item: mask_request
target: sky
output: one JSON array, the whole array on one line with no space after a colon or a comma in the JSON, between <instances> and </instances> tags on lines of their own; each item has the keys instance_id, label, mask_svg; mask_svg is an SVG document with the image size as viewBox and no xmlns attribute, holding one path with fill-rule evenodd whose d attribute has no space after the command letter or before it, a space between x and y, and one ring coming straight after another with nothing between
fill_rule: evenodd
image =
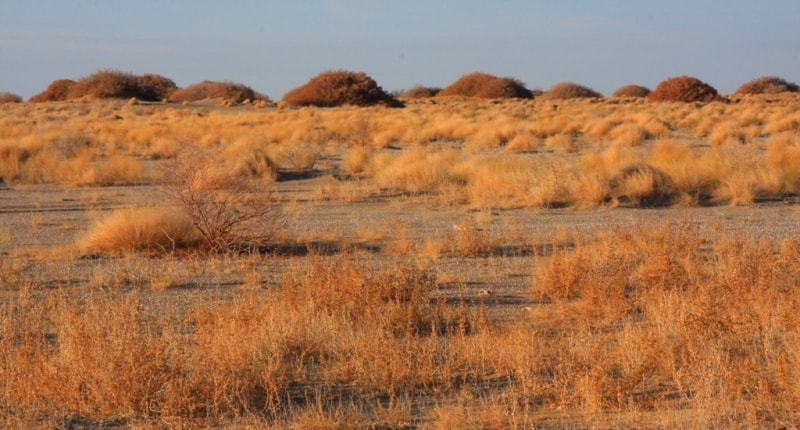
<instances>
[{"instance_id":1,"label":"sky","mask_svg":"<svg viewBox=\"0 0 800 430\"><path fill-rule=\"evenodd\" d=\"M550 0L250 0L228 1L192 0L0 0L0 91L9 91L26 98L44 90L55 78L77 79L100 69L163 74L182 87L205 80L226 80L243 83L277 101L290 89L300 85L321 72L334 69L364 71L389 92L418 85L445 87L462 75L476 71L517 78L529 88L545 89L564 80L582 84L608 95L623 85L636 84L654 88L667 77L687 75L699 78L725 93L734 92L741 84L760 76L778 76L792 82L800 82L800 0Z\"/></svg>"}]
</instances>

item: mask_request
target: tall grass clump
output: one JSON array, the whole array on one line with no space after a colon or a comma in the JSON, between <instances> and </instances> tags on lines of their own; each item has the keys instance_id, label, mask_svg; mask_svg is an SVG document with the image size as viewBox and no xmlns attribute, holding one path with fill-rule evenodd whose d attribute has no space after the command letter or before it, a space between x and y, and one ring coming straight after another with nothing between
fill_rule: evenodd
<instances>
[{"instance_id":1,"label":"tall grass clump","mask_svg":"<svg viewBox=\"0 0 800 430\"><path fill-rule=\"evenodd\" d=\"M736 90L736 94L773 94L787 92L798 92L798 86L781 78L774 76L766 76L751 80L742 85Z\"/></svg>"},{"instance_id":2,"label":"tall grass clump","mask_svg":"<svg viewBox=\"0 0 800 430\"><path fill-rule=\"evenodd\" d=\"M384 105L390 107L402 107L401 103L381 88L376 81L363 72L355 72L343 70L331 70L323 72L312 78L305 84L290 90L283 97L282 101L289 105L329 107L347 105L363 106Z\"/></svg>"},{"instance_id":3,"label":"tall grass clump","mask_svg":"<svg viewBox=\"0 0 800 430\"><path fill-rule=\"evenodd\" d=\"M80 248L86 252L94 253L119 254L139 251L152 254L167 254L178 250L197 247L201 242L201 238L191 221L185 214L174 208L129 208L116 211L108 217L99 221L89 232L80 244Z\"/></svg>"},{"instance_id":4,"label":"tall grass clump","mask_svg":"<svg viewBox=\"0 0 800 430\"><path fill-rule=\"evenodd\" d=\"M440 91L436 96L456 96L486 98L531 98L532 94L521 81L510 77L498 77L490 74L479 72L474 72L462 76L454 82Z\"/></svg>"},{"instance_id":5,"label":"tall grass clump","mask_svg":"<svg viewBox=\"0 0 800 430\"><path fill-rule=\"evenodd\" d=\"M717 90L708 84L696 78L683 75L683 76L669 78L659 83L655 90L649 94L648 99L652 101L681 102L709 102L722 100L717 91Z\"/></svg>"},{"instance_id":6,"label":"tall grass clump","mask_svg":"<svg viewBox=\"0 0 800 430\"><path fill-rule=\"evenodd\" d=\"M557 84L556 84L546 91L543 94L542 98L548 100L557 100L581 98L603 98L602 94L588 87L578 84L570 82L562 82Z\"/></svg>"},{"instance_id":7,"label":"tall grass clump","mask_svg":"<svg viewBox=\"0 0 800 430\"><path fill-rule=\"evenodd\" d=\"M255 101L269 101L268 97L255 91L251 88L243 84L226 81L204 81L176 90L169 95L169 100L177 102L188 102L215 99L220 99L236 103L241 103L246 100Z\"/></svg>"}]
</instances>

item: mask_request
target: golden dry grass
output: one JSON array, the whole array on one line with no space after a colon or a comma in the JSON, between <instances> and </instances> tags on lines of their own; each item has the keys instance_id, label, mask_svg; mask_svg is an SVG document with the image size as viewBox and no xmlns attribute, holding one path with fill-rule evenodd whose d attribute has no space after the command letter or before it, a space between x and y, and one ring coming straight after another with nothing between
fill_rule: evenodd
<instances>
[{"instance_id":1,"label":"golden dry grass","mask_svg":"<svg viewBox=\"0 0 800 430\"><path fill-rule=\"evenodd\" d=\"M119 209L78 235L77 250L15 249L9 229L0 228L1 259L0 342L0 427L90 427L461 428L659 428L794 427L800 420L799 325L800 241L792 236L775 243L754 233L699 229L691 220L620 227L610 223L583 237L571 228L542 240L525 237L525 227L498 222L507 208L547 213L547 209L621 211L614 206L755 205L768 198L792 202L800 190L798 95L747 96L728 104L651 103L634 99L487 102L464 99L409 104L405 109L342 107L337 109L130 105L123 101L0 105L0 178L16 189L43 183L74 187L156 182L172 207L184 203L182 216L159 207ZM240 215L253 195L268 196L278 180L287 196L264 205L302 219L305 210L338 199L349 202L397 199L465 213L445 234L418 239L411 224L385 219L381 225L359 225L349 237L336 229L303 238L257 229L289 255L175 253L179 248L204 248L185 205L200 203L199 191L229 214ZM442 267L454 261L489 275L508 248L531 284L510 298L490 288L469 292L467 275ZM45 282L32 274L61 251L57 264L90 266L88 271ZM185 282L201 275L226 288L222 299L199 288L174 298ZM23 224L33 232L47 224L40 214ZM109 267L82 262L75 254L102 259ZM87 207L104 199L87 196Z\"/></svg>"}]
</instances>

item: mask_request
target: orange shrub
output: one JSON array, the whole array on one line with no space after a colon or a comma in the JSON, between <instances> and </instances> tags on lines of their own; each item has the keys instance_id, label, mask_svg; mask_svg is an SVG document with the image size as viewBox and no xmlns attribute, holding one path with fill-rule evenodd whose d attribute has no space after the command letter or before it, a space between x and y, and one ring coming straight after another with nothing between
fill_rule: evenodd
<instances>
[{"instance_id":1,"label":"orange shrub","mask_svg":"<svg viewBox=\"0 0 800 430\"><path fill-rule=\"evenodd\" d=\"M29 101L34 102L61 101L67 100L70 90L75 83L75 81L68 79L59 79L52 82L46 89L46 90L30 98Z\"/></svg>"},{"instance_id":2,"label":"orange shrub","mask_svg":"<svg viewBox=\"0 0 800 430\"><path fill-rule=\"evenodd\" d=\"M239 83L235 83L228 81L203 81L172 92L169 97L169 101L186 102L210 99L221 99L228 100L235 103L240 103L246 100L262 100L269 101L268 97L253 90L249 87Z\"/></svg>"},{"instance_id":3,"label":"orange shrub","mask_svg":"<svg viewBox=\"0 0 800 430\"><path fill-rule=\"evenodd\" d=\"M10 92L0 92L0 104L5 103L18 103L22 101L21 97L17 95Z\"/></svg>"},{"instance_id":4,"label":"orange shrub","mask_svg":"<svg viewBox=\"0 0 800 430\"><path fill-rule=\"evenodd\" d=\"M613 93L613 97L634 97L643 98L648 96L652 91L648 88L643 86L637 85L626 85L619 88Z\"/></svg>"},{"instance_id":5,"label":"orange shrub","mask_svg":"<svg viewBox=\"0 0 800 430\"><path fill-rule=\"evenodd\" d=\"M303 85L295 88L286 93L283 98L284 102L291 105L329 107L345 105L368 106L382 104L392 107L399 107L403 105L387 93L370 77L363 72L356 72L341 70L333 70L323 72L313 78Z\"/></svg>"},{"instance_id":6,"label":"orange shrub","mask_svg":"<svg viewBox=\"0 0 800 430\"><path fill-rule=\"evenodd\" d=\"M526 88L522 82L514 78L506 77L499 77L484 73L478 72L475 72L464 75L438 93L439 96L459 96L489 98L532 98L532 92Z\"/></svg>"},{"instance_id":7,"label":"orange shrub","mask_svg":"<svg viewBox=\"0 0 800 430\"><path fill-rule=\"evenodd\" d=\"M786 92L798 92L798 86L778 77L772 76L765 76L750 81L744 84L737 89L736 94L770 94Z\"/></svg>"},{"instance_id":8,"label":"orange shrub","mask_svg":"<svg viewBox=\"0 0 800 430\"><path fill-rule=\"evenodd\" d=\"M588 87L570 82L563 82L555 85L545 92L542 97L548 100L568 99L579 98L601 98L604 96L596 91Z\"/></svg>"},{"instance_id":9,"label":"orange shrub","mask_svg":"<svg viewBox=\"0 0 800 430\"><path fill-rule=\"evenodd\" d=\"M683 75L685 76L669 78L661 82L654 91L649 94L648 99L652 101L696 102L708 102L722 100L716 89L696 78Z\"/></svg>"}]
</instances>

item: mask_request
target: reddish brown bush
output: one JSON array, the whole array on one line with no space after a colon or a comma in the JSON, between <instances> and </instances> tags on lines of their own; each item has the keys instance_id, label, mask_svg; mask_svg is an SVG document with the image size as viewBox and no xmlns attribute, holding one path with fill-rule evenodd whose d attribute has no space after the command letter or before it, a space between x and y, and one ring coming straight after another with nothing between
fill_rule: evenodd
<instances>
[{"instance_id":1,"label":"reddish brown bush","mask_svg":"<svg viewBox=\"0 0 800 430\"><path fill-rule=\"evenodd\" d=\"M709 102L722 100L716 89L694 77L684 76L665 79L656 88L647 98L651 101L695 102Z\"/></svg>"},{"instance_id":2,"label":"reddish brown bush","mask_svg":"<svg viewBox=\"0 0 800 430\"><path fill-rule=\"evenodd\" d=\"M260 100L269 101L268 97L253 90L249 87L239 83L235 83L228 81L203 81L172 92L169 97L169 101L185 102L213 99L221 99L228 100L234 103L240 103L246 100L255 101Z\"/></svg>"},{"instance_id":3,"label":"reddish brown bush","mask_svg":"<svg viewBox=\"0 0 800 430\"><path fill-rule=\"evenodd\" d=\"M416 85L408 89L399 92L398 97L405 98L427 98L436 96L441 90L441 88L435 87L427 87L420 85Z\"/></svg>"},{"instance_id":4,"label":"reddish brown bush","mask_svg":"<svg viewBox=\"0 0 800 430\"><path fill-rule=\"evenodd\" d=\"M772 94L786 92L798 92L798 86L778 77L772 76L765 76L750 81L744 84L737 89L736 94Z\"/></svg>"},{"instance_id":5,"label":"reddish brown bush","mask_svg":"<svg viewBox=\"0 0 800 430\"><path fill-rule=\"evenodd\" d=\"M132 73L115 70L106 69L95 72L88 76L79 79L70 89L68 93L68 98L73 99L85 97L102 99L117 98L125 99L137 96L137 77Z\"/></svg>"},{"instance_id":6,"label":"reddish brown bush","mask_svg":"<svg viewBox=\"0 0 800 430\"><path fill-rule=\"evenodd\" d=\"M387 93L370 77L363 72L354 72L341 70L326 71L316 76L303 85L292 89L283 96L283 101L288 104L299 106L312 106L329 107L345 105L368 106L382 104L392 107L399 107L403 105Z\"/></svg>"},{"instance_id":7,"label":"reddish brown bush","mask_svg":"<svg viewBox=\"0 0 800 430\"><path fill-rule=\"evenodd\" d=\"M0 104L7 103L18 103L22 101L22 98L19 96L10 92L0 92Z\"/></svg>"},{"instance_id":8,"label":"reddish brown bush","mask_svg":"<svg viewBox=\"0 0 800 430\"><path fill-rule=\"evenodd\" d=\"M592 89L585 86L570 82L562 82L553 86L543 94L542 98L549 100L571 99L578 98L603 98L602 94Z\"/></svg>"},{"instance_id":9,"label":"reddish brown bush","mask_svg":"<svg viewBox=\"0 0 800 430\"><path fill-rule=\"evenodd\" d=\"M160 101L168 98L170 94L178 89L178 88L174 81L161 75L155 74L145 74L136 78L136 97L141 100L150 101Z\"/></svg>"},{"instance_id":10,"label":"reddish brown bush","mask_svg":"<svg viewBox=\"0 0 800 430\"><path fill-rule=\"evenodd\" d=\"M652 91L648 88L643 86L637 85L627 85L617 89L613 94L613 97L627 97L644 98L648 96Z\"/></svg>"},{"instance_id":11,"label":"reddish brown bush","mask_svg":"<svg viewBox=\"0 0 800 430\"><path fill-rule=\"evenodd\" d=\"M59 79L54 81L48 86L46 90L30 98L29 101L34 102L61 101L67 100L70 90L75 83L75 81L68 79Z\"/></svg>"},{"instance_id":12,"label":"reddish brown bush","mask_svg":"<svg viewBox=\"0 0 800 430\"><path fill-rule=\"evenodd\" d=\"M475 72L464 75L438 93L439 96L458 96L488 98L532 98L532 93L525 86L522 82L514 78L506 77L500 77L480 72Z\"/></svg>"}]
</instances>

